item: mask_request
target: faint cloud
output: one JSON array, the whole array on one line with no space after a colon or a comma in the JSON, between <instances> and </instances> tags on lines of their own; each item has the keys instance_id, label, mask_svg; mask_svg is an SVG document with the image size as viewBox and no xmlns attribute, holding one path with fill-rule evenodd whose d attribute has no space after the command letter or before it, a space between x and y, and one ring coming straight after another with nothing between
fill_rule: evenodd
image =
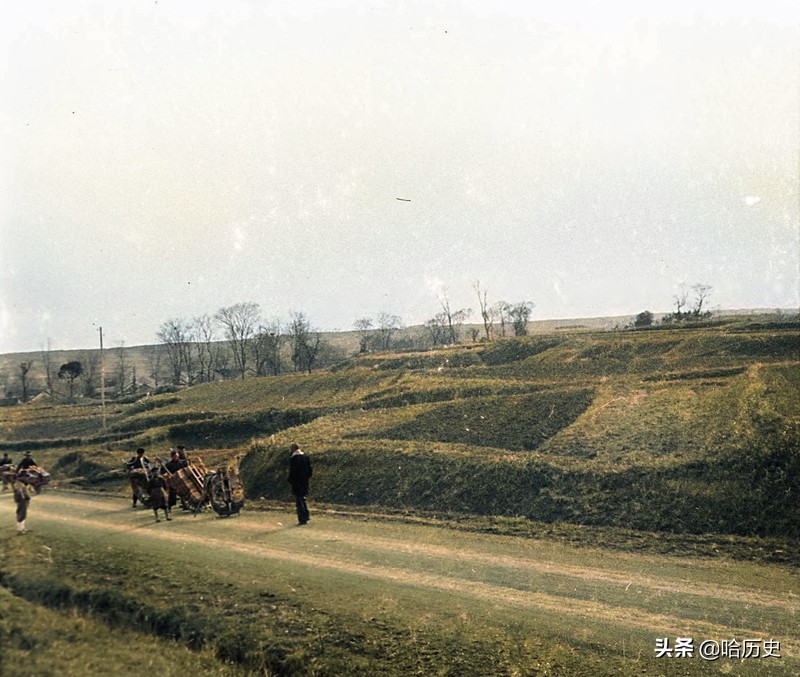
<instances>
[{"instance_id":1,"label":"faint cloud","mask_svg":"<svg viewBox=\"0 0 800 677\"><path fill-rule=\"evenodd\" d=\"M44 334L48 331L52 324L53 317L50 311L44 308L39 308L36 318L37 324L39 328L40 333Z\"/></svg>"},{"instance_id":2,"label":"faint cloud","mask_svg":"<svg viewBox=\"0 0 800 677\"><path fill-rule=\"evenodd\" d=\"M743 200L746 206L753 206L761 202L761 198L758 196L744 196Z\"/></svg>"},{"instance_id":3,"label":"faint cloud","mask_svg":"<svg viewBox=\"0 0 800 677\"><path fill-rule=\"evenodd\" d=\"M7 339L14 338L18 335L14 324L12 321L11 314L5 299L0 299L0 335Z\"/></svg>"},{"instance_id":4,"label":"faint cloud","mask_svg":"<svg viewBox=\"0 0 800 677\"><path fill-rule=\"evenodd\" d=\"M234 250L239 251L243 250L247 242L248 237L246 231L243 227L237 226L233 228L233 246Z\"/></svg>"},{"instance_id":5,"label":"faint cloud","mask_svg":"<svg viewBox=\"0 0 800 677\"><path fill-rule=\"evenodd\" d=\"M554 277L552 281L552 286L553 290L560 301L568 301L567 297L564 293L562 287L562 280L558 277Z\"/></svg>"},{"instance_id":6,"label":"faint cloud","mask_svg":"<svg viewBox=\"0 0 800 677\"><path fill-rule=\"evenodd\" d=\"M424 283L427 290L438 296L442 294L446 289L446 285L440 278L436 277L432 277L426 276Z\"/></svg>"}]
</instances>

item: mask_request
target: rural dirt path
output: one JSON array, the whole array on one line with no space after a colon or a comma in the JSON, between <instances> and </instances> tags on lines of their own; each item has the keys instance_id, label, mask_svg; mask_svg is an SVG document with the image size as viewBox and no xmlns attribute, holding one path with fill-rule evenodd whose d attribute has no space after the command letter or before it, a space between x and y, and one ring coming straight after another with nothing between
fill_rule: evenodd
<instances>
[{"instance_id":1,"label":"rural dirt path","mask_svg":"<svg viewBox=\"0 0 800 677\"><path fill-rule=\"evenodd\" d=\"M458 533L435 527L348 519L340 515L315 514L309 527L295 528L291 511L246 512L225 521L207 512L196 516L178 513L173 521L155 524L151 510L132 510L124 499L48 491L33 500L29 522L46 530L62 527L122 537L132 547L157 541L224 550L276 566L298 566L380 581L390 586L406 586L480 600L497 607L544 612L568 618L639 630L657 637L693 636L713 639L760 638L780 641L784 657L800 657L800 644L796 631L800 599L800 573L786 567L603 551L517 538ZM13 523L11 501L0 500L3 524Z\"/></svg>"}]
</instances>

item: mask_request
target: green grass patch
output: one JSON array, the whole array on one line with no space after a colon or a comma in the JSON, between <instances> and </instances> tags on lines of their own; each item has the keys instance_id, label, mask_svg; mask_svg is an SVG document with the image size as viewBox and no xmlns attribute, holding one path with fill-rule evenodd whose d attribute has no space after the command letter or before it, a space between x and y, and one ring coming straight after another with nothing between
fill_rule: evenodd
<instances>
[{"instance_id":1,"label":"green grass patch","mask_svg":"<svg viewBox=\"0 0 800 677\"><path fill-rule=\"evenodd\" d=\"M426 408L411 420L386 430L375 431L371 436L402 440L423 440L433 442L448 442L506 449L514 451L527 451L536 449L546 440L576 420L592 402L592 391L583 390L539 393L527 395L512 395L504 397L471 397L452 403Z\"/></svg>"},{"instance_id":2,"label":"green grass patch","mask_svg":"<svg viewBox=\"0 0 800 677\"><path fill-rule=\"evenodd\" d=\"M36 530L25 539L0 534L3 556L0 583L9 591L60 616L86 617L108 628L140 636L170 638L176 661L186 655L213 656L212 667L226 661L252 674L347 676L429 674L475 676L549 673L574 676L662 674L701 674L706 664L654 660L654 637L687 633L699 624L714 636L727 637L734 628L753 628L787 638L793 627L792 606L753 603L751 598L783 599L783 592L797 584L794 569L738 562L641 556L532 538L512 538L396 521L332 517L316 512L308 529L283 528L274 523L289 512L244 515L234 521L185 518L166 526L103 500L91 506L86 499L50 496L41 501ZM796 657L785 660L734 665L742 675L789 675L796 667ZM26 639L28 647L42 641L33 628ZM645 613L645 627L627 620ZM724 590L742 592L742 600Z\"/></svg>"},{"instance_id":3,"label":"green grass patch","mask_svg":"<svg viewBox=\"0 0 800 677\"><path fill-rule=\"evenodd\" d=\"M271 410L244 416L233 416L227 415L205 420L200 420L169 426L167 436L169 440L199 447L210 447L233 446L257 436L271 435L282 430L313 421L319 413L309 410Z\"/></svg>"},{"instance_id":4,"label":"green grass patch","mask_svg":"<svg viewBox=\"0 0 800 677\"><path fill-rule=\"evenodd\" d=\"M182 677L187 674L217 675L221 677L239 677L245 674L241 668L221 660L209 652L192 651L181 645L129 627L111 627L92 615L73 606L54 610L14 595L7 589L0 586L0 643L2 647L2 674L6 677L104 677L128 674L157 674L163 677Z\"/></svg>"}]
</instances>

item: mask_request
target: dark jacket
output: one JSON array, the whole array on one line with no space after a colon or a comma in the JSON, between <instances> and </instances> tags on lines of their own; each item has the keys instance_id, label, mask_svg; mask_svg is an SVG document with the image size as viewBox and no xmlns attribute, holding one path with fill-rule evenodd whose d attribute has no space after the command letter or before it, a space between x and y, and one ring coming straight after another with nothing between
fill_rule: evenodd
<instances>
[{"instance_id":1,"label":"dark jacket","mask_svg":"<svg viewBox=\"0 0 800 677\"><path fill-rule=\"evenodd\" d=\"M129 470L141 468L142 469L146 469L150 464L149 459L144 455L140 458L138 455L133 457L128 461L126 462L126 466Z\"/></svg>"},{"instance_id":2,"label":"dark jacket","mask_svg":"<svg viewBox=\"0 0 800 677\"><path fill-rule=\"evenodd\" d=\"M173 474L186 466L185 462L178 459L171 459L165 463L165 467L169 472Z\"/></svg>"},{"instance_id":3,"label":"dark jacket","mask_svg":"<svg viewBox=\"0 0 800 677\"><path fill-rule=\"evenodd\" d=\"M33 458L29 456L25 456L22 460L17 467L17 471L31 467L37 465Z\"/></svg>"},{"instance_id":4,"label":"dark jacket","mask_svg":"<svg viewBox=\"0 0 800 677\"><path fill-rule=\"evenodd\" d=\"M148 490L150 498L150 507L154 509L167 508L167 493L166 495L167 484L165 478L159 474L154 474L148 482Z\"/></svg>"},{"instance_id":5,"label":"dark jacket","mask_svg":"<svg viewBox=\"0 0 800 677\"><path fill-rule=\"evenodd\" d=\"M290 458L288 480L291 484L293 494L297 496L304 496L308 494L308 482L312 475L312 469L311 462L308 456L301 452L293 454Z\"/></svg>"}]
</instances>

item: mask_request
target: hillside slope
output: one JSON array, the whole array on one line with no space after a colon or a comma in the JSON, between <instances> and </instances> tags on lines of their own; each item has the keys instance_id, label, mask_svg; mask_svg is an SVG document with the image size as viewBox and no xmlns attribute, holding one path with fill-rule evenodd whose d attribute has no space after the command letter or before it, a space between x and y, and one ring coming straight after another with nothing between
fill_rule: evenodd
<instances>
[{"instance_id":1,"label":"hillside slope","mask_svg":"<svg viewBox=\"0 0 800 677\"><path fill-rule=\"evenodd\" d=\"M240 454L248 496L286 499L285 465L287 444L296 440L314 456L313 500L334 504L442 514L492 515L656 531L798 537L800 516L800 344L797 322L756 323L740 321L685 328L633 331L553 333L417 353L371 354L354 358L329 371L213 383L109 408L104 432L98 407L19 407L2 411L5 449L36 449L60 480L78 476L83 485L112 488L121 482L113 472L137 445L164 452L169 444L183 443L211 464Z\"/></svg>"}]
</instances>

